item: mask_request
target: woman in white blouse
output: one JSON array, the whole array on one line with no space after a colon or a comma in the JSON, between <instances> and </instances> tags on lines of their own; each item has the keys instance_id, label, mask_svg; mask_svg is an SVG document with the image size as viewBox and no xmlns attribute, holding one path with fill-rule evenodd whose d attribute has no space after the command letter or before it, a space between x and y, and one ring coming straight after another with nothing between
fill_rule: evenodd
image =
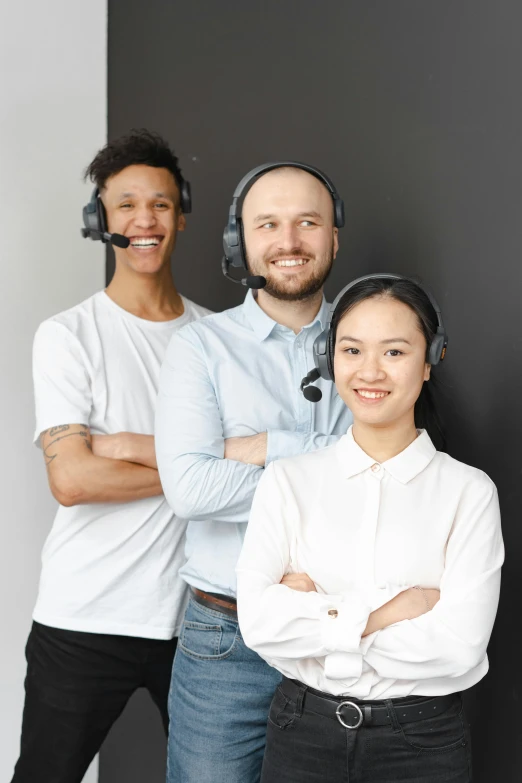
<instances>
[{"instance_id":1,"label":"woman in white blouse","mask_svg":"<svg viewBox=\"0 0 522 783\"><path fill-rule=\"evenodd\" d=\"M392 275L366 277L346 288L335 303L321 375L334 377L339 394L353 413L354 424L335 446L270 464L258 486L237 571L239 620L244 641L284 675L270 708L262 783L395 783L402 780L412 783L468 783L471 779L470 739L459 693L481 680L488 668L486 650L497 608L503 550L497 494L489 476L436 450L429 435L434 436L430 368L444 355L445 340L441 317L433 299L414 281Z\"/></svg>"}]
</instances>

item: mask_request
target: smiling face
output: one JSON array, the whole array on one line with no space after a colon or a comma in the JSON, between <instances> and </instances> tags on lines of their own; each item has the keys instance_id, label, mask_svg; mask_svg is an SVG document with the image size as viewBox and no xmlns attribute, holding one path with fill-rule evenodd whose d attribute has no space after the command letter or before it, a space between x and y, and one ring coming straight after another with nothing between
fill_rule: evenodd
<instances>
[{"instance_id":1,"label":"smiling face","mask_svg":"<svg viewBox=\"0 0 522 783\"><path fill-rule=\"evenodd\" d=\"M333 224L333 204L331 196L325 186L315 176L296 168L282 168L266 173L252 186L245 199L242 210L243 233L250 274L265 276L267 283L264 292L280 300L297 301L309 298L321 289L327 277L338 249L337 229Z\"/></svg>"},{"instance_id":2,"label":"smiling face","mask_svg":"<svg viewBox=\"0 0 522 783\"><path fill-rule=\"evenodd\" d=\"M175 245L177 232L185 229L185 219L179 207L180 194L175 179L167 169L143 165L131 165L109 178L102 193L102 200L106 210L108 231L122 234L130 239L130 245L127 249L115 248L115 252L117 265L123 265L138 273L151 274L156 273L169 263Z\"/></svg>"},{"instance_id":3,"label":"smiling face","mask_svg":"<svg viewBox=\"0 0 522 783\"><path fill-rule=\"evenodd\" d=\"M379 296L366 299L356 305L340 320L337 328L334 361L335 382L340 396L353 413L354 421L377 427L386 427L399 424L411 425L414 420L414 406L420 394L423 383L429 379L431 367L426 362L426 341L416 314L409 306L389 296Z\"/></svg>"}]
</instances>

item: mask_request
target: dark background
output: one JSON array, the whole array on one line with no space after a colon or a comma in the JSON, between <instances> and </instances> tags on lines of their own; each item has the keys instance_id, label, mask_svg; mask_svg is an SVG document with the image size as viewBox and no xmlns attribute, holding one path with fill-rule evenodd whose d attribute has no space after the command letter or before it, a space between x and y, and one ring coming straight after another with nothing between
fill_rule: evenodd
<instances>
[{"instance_id":1,"label":"dark background","mask_svg":"<svg viewBox=\"0 0 522 783\"><path fill-rule=\"evenodd\" d=\"M517 576L522 564L521 504L522 460L520 456L522 376L521 304L522 184L522 4L517 0L299 0L192 0L188 3L159 0L109 0L109 137L143 125L164 134L172 143L193 186L194 210L174 256L175 279L181 292L216 311L239 303L246 292L220 276L221 239L232 191L243 174L259 163L288 157L312 163L329 173L346 202L347 224L340 234L341 249L326 290L330 299L353 277L369 272L388 271L418 275L435 291L451 338L447 360L437 373L445 387L444 413L449 429L449 453L486 471L499 486L507 553L499 614L489 649L491 670L486 679L465 695L474 740L474 766L476 783L513 783L522 777L522 727L520 719L520 621L522 597ZM111 734L101 752L100 783L164 782L164 744L159 720L146 694L138 692Z\"/></svg>"}]
</instances>

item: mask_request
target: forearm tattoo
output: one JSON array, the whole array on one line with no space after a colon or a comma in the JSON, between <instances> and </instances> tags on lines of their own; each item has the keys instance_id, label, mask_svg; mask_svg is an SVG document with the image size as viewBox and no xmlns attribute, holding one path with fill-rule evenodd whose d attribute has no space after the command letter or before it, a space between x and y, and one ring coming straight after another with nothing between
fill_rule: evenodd
<instances>
[{"instance_id":1,"label":"forearm tattoo","mask_svg":"<svg viewBox=\"0 0 522 783\"><path fill-rule=\"evenodd\" d=\"M70 425L60 425L45 431L41 434L42 443L47 434L52 440L43 450L46 466L48 466L58 455L53 447L60 441L66 438L78 436L83 439L86 447L92 452L92 447L87 430L87 425L83 424L79 427L85 428L74 432L68 432Z\"/></svg>"}]
</instances>

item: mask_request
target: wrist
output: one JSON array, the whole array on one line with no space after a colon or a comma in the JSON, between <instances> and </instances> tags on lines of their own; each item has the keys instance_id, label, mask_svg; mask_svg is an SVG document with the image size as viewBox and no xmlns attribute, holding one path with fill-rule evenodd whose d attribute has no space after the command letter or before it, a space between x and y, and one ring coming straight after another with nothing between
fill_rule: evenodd
<instances>
[{"instance_id":1,"label":"wrist","mask_svg":"<svg viewBox=\"0 0 522 783\"><path fill-rule=\"evenodd\" d=\"M264 467L266 462L267 448L267 432L262 432L257 435L256 442L256 455L255 464L261 467Z\"/></svg>"},{"instance_id":2,"label":"wrist","mask_svg":"<svg viewBox=\"0 0 522 783\"><path fill-rule=\"evenodd\" d=\"M262 467L265 467L266 455L266 433L259 433L254 435L246 437L244 445L245 447L244 462Z\"/></svg>"},{"instance_id":3,"label":"wrist","mask_svg":"<svg viewBox=\"0 0 522 783\"><path fill-rule=\"evenodd\" d=\"M405 619L413 620L430 611L430 605L424 590L419 586L413 586L406 591L405 594L407 601L406 614Z\"/></svg>"},{"instance_id":4,"label":"wrist","mask_svg":"<svg viewBox=\"0 0 522 783\"><path fill-rule=\"evenodd\" d=\"M402 592L393 599L399 602L399 611L403 620L410 620L415 618L421 614L425 609L424 599L418 590L414 587L409 587Z\"/></svg>"},{"instance_id":5,"label":"wrist","mask_svg":"<svg viewBox=\"0 0 522 783\"><path fill-rule=\"evenodd\" d=\"M423 598L426 612L430 612L432 608L429 601L427 593L421 586L416 586L412 589L419 591Z\"/></svg>"},{"instance_id":6,"label":"wrist","mask_svg":"<svg viewBox=\"0 0 522 783\"><path fill-rule=\"evenodd\" d=\"M129 462L133 461L134 456L133 451L132 433L122 432L117 434L116 454L116 458L120 460Z\"/></svg>"}]
</instances>

